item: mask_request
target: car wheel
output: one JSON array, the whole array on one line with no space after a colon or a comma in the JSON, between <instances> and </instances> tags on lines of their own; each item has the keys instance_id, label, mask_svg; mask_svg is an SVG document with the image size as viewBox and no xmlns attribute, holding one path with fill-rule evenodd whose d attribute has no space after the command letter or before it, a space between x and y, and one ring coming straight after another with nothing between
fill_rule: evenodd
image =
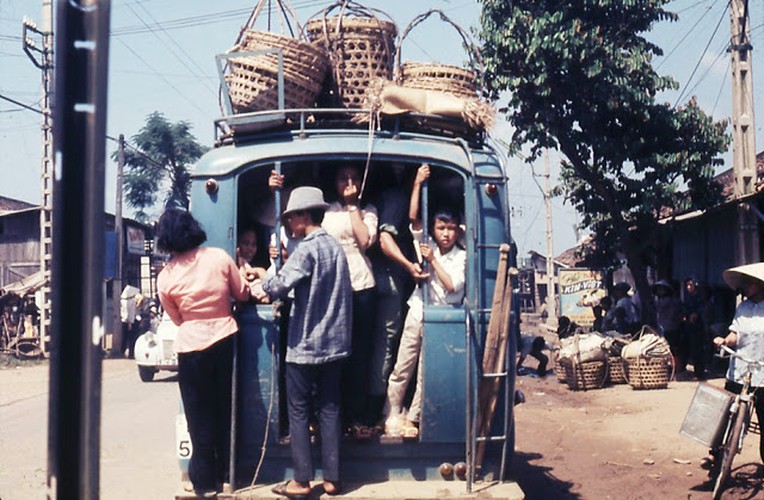
<instances>
[{"instance_id":1,"label":"car wheel","mask_svg":"<svg viewBox=\"0 0 764 500\"><path fill-rule=\"evenodd\" d=\"M153 368L141 366L138 366L138 368L140 379L144 382L151 382L153 379L156 372Z\"/></svg>"}]
</instances>

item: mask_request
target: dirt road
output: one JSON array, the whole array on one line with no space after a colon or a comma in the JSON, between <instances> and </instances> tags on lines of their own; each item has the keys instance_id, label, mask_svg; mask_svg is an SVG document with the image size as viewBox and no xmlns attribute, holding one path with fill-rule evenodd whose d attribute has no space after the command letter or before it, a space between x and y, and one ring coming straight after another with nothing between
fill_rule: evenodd
<instances>
[{"instance_id":1,"label":"dirt road","mask_svg":"<svg viewBox=\"0 0 764 500\"><path fill-rule=\"evenodd\" d=\"M586 392L572 392L552 375L543 379L527 376L518 377L517 386L526 394L527 402L517 408L516 456L511 473L529 499L708 499L711 495L704 487L706 472L699 467L699 460L706 451L704 447L680 435L679 431L697 382L672 382L666 390L636 391L624 384ZM178 402L177 386L173 377L159 376L159 382L144 384L138 380L134 362L126 360L105 360L104 365L101 487L103 499L140 498L170 499L177 490L179 475L174 450L174 419L165 417L176 413ZM15 369L0 369L0 500L45 498L47 413L47 363ZM725 498L764 498L764 470L755 451L759 436L750 436L734 466L732 487L725 493ZM710 381L715 385L723 385L721 378Z\"/></svg>"},{"instance_id":2,"label":"dirt road","mask_svg":"<svg viewBox=\"0 0 764 500\"><path fill-rule=\"evenodd\" d=\"M518 377L517 387L525 393L528 402L516 408L516 457L513 467L513 475L529 499L566 498L599 499L710 499L706 471L700 468L699 462L706 452L706 447L678 434L698 381L672 381L667 389L638 391L627 385L616 385L587 392L571 391L552 374L542 379L529 376ZM758 435L749 435L742 452L733 463L733 481L723 498L764 498L764 470L758 456ZM723 386L723 378L710 380L713 385Z\"/></svg>"}]
</instances>

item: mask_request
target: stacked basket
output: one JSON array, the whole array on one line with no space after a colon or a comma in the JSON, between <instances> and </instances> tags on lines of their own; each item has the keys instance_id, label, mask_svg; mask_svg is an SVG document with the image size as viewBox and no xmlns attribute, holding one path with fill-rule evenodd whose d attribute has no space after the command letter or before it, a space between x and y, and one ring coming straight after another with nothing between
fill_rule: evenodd
<instances>
[{"instance_id":1,"label":"stacked basket","mask_svg":"<svg viewBox=\"0 0 764 500\"><path fill-rule=\"evenodd\" d=\"M309 20L304 27L310 40L325 47L330 59L332 68L331 77L331 97L345 108L362 108L367 90L373 81L392 78L397 28L392 20L380 19L378 14L387 15L380 11L363 7L350 0L337 2ZM340 8L339 15L328 17L335 8Z\"/></svg>"},{"instance_id":2,"label":"stacked basket","mask_svg":"<svg viewBox=\"0 0 764 500\"><path fill-rule=\"evenodd\" d=\"M440 10L432 9L414 18L404 31L399 40L397 56L397 79L401 86L417 89L449 93L461 98L476 98L478 93L478 76L474 70L451 65L436 63L409 62L401 63L401 54L404 41L413 28L434 13L438 13L441 19L452 26L461 37L470 57L474 64L482 67L482 61L479 53L467 33L450 19Z\"/></svg>"},{"instance_id":3,"label":"stacked basket","mask_svg":"<svg viewBox=\"0 0 764 500\"><path fill-rule=\"evenodd\" d=\"M313 107L322 88L329 63L328 59L322 47L294 37L253 29L254 23L266 0L261 0L247 23L242 30L233 48L228 51L230 72L225 77L234 113L279 109L279 51L282 57L284 108L306 108ZM278 4L285 16L289 10L278 0ZM235 53L260 52L256 54L248 54L238 57Z\"/></svg>"}]
</instances>

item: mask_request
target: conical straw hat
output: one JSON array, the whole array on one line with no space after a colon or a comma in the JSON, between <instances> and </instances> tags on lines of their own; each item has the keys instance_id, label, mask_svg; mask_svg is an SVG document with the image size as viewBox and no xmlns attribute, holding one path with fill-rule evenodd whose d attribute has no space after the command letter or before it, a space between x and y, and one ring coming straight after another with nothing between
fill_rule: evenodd
<instances>
[{"instance_id":1,"label":"conical straw hat","mask_svg":"<svg viewBox=\"0 0 764 500\"><path fill-rule=\"evenodd\" d=\"M753 279L764 283L764 262L749 264L728 269L723 272L723 277L725 281L731 288L736 290L742 288L743 284Z\"/></svg>"}]
</instances>

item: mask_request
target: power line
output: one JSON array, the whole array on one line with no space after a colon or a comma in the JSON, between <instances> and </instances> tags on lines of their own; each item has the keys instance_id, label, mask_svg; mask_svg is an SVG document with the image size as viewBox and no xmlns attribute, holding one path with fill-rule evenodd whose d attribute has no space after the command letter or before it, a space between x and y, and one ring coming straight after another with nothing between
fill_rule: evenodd
<instances>
[{"instance_id":1,"label":"power line","mask_svg":"<svg viewBox=\"0 0 764 500\"><path fill-rule=\"evenodd\" d=\"M127 140L122 140L123 144L128 148L132 150L137 154L156 166L161 167L159 168L164 168L164 165L158 161L152 158L145 153L137 147L130 144ZM111 136L107 135L106 136L107 139L119 144L120 140Z\"/></svg>"},{"instance_id":2,"label":"power line","mask_svg":"<svg viewBox=\"0 0 764 500\"><path fill-rule=\"evenodd\" d=\"M704 57L720 26L726 15L726 8L725 8L710 38L703 51L690 76L685 84L684 88L675 102L674 107L676 107L683 97L686 91L687 87L692 80Z\"/></svg>"},{"instance_id":3,"label":"power line","mask_svg":"<svg viewBox=\"0 0 764 500\"><path fill-rule=\"evenodd\" d=\"M10 102L27 110L33 111L40 114L44 114L42 110L33 107L11 98L4 95L0 94L0 99Z\"/></svg>"},{"instance_id":4,"label":"power line","mask_svg":"<svg viewBox=\"0 0 764 500\"><path fill-rule=\"evenodd\" d=\"M194 101L189 98L184 94L168 79L163 76L152 66L138 53L129 45L123 41L119 40L129 51L166 83L176 92L184 99L196 109L204 114L206 112L198 106L195 101Z\"/></svg>"},{"instance_id":5,"label":"power line","mask_svg":"<svg viewBox=\"0 0 764 500\"><path fill-rule=\"evenodd\" d=\"M695 29L711 10L717 2L714 2L714 4L710 5L705 11L697 20L691 28L685 32L684 36L679 40L665 57L661 61L656 67L656 70L660 69L660 68L692 33ZM703 2L698 2L697 5Z\"/></svg>"}]
</instances>

